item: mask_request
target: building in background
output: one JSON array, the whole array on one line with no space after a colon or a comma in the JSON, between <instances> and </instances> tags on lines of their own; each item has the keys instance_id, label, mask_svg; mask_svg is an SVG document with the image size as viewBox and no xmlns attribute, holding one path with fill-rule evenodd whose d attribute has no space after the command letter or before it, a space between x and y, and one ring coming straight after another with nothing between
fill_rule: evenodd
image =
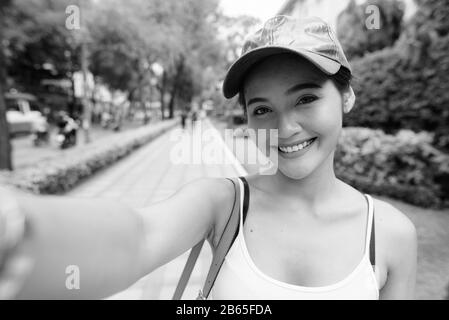
<instances>
[{"instance_id":1,"label":"building in background","mask_svg":"<svg viewBox=\"0 0 449 320\"><path fill-rule=\"evenodd\" d=\"M316 16L321 18L331 25L331 26L335 31L338 16L347 6L351 0L286 0L277 14L294 16L299 18L307 16ZM416 6L413 0L402 0L405 5L404 19L406 20L413 15L416 10ZM357 4L362 4L367 0L355 0Z\"/></svg>"}]
</instances>

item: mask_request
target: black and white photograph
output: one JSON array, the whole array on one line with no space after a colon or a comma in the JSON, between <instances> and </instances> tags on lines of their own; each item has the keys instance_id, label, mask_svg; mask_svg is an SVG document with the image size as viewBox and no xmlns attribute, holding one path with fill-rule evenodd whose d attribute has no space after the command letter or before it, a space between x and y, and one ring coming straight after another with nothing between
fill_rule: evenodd
<instances>
[{"instance_id":1,"label":"black and white photograph","mask_svg":"<svg viewBox=\"0 0 449 320\"><path fill-rule=\"evenodd\" d=\"M0 0L0 300L220 300L220 305L178 303L171 316L273 316L279 311L269 301L293 300L449 300L449 0Z\"/></svg>"}]
</instances>

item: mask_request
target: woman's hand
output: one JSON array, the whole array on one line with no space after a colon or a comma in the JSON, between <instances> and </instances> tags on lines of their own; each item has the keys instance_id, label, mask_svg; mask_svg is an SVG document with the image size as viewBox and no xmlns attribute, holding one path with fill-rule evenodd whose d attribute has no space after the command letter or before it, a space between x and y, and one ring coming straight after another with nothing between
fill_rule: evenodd
<instances>
[{"instance_id":1,"label":"woman's hand","mask_svg":"<svg viewBox=\"0 0 449 320\"><path fill-rule=\"evenodd\" d=\"M14 298L21 289L32 268L32 258L23 253L23 249L26 244L26 217L20 209L14 192L4 187L0 186L0 300L9 299Z\"/></svg>"},{"instance_id":2,"label":"woman's hand","mask_svg":"<svg viewBox=\"0 0 449 320\"><path fill-rule=\"evenodd\" d=\"M119 202L94 199L80 199L64 197L17 195L20 211L26 215L29 227L28 242L21 250L21 254L33 260L33 267L19 291L17 299L97 299L104 298L127 288L144 275L140 273L145 253L145 236L141 217L133 210ZM72 282L80 285L71 286Z\"/></svg>"}]
</instances>

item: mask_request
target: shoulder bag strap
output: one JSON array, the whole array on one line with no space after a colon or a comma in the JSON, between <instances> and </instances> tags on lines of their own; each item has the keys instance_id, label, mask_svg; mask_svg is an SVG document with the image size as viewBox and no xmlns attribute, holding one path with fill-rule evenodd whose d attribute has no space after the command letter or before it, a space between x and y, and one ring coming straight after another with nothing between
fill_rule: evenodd
<instances>
[{"instance_id":1,"label":"shoulder bag strap","mask_svg":"<svg viewBox=\"0 0 449 320\"><path fill-rule=\"evenodd\" d=\"M236 235L238 231L240 219L239 213L240 209L240 191L239 184L233 181L234 185L235 195L233 209L227 224L214 254L211 266L208 273L203 289L199 294L198 299L207 299L208 296L213 286L220 269L229 250L231 246L235 239Z\"/></svg>"},{"instance_id":2,"label":"shoulder bag strap","mask_svg":"<svg viewBox=\"0 0 449 320\"><path fill-rule=\"evenodd\" d=\"M233 184L235 195L232 210L223 234L219 241L216 252L215 252L209 272L203 289L200 293L199 298L203 299L205 297L209 294L222 263L227 252L223 254L225 247L225 245L228 241L229 235L233 228L231 227L233 226L238 228L238 214L239 204L238 206L239 193L237 190L236 184L233 180L229 179ZM192 248L186 263L172 299L175 300L180 300L185 289L199 255L206 239L203 239ZM207 295L203 295L203 292L207 292ZM237 215L237 221L235 218Z\"/></svg>"},{"instance_id":3,"label":"shoulder bag strap","mask_svg":"<svg viewBox=\"0 0 449 320\"><path fill-rule=\"evenodd\" d=\"M175 300L180 300L185 289L194 267L202 248L205 241L205 239L202 239L201 241L192 248L186 263L183 270L182 274L178 283L174 294L172 299Z\"/></svg>"}]
</instances>

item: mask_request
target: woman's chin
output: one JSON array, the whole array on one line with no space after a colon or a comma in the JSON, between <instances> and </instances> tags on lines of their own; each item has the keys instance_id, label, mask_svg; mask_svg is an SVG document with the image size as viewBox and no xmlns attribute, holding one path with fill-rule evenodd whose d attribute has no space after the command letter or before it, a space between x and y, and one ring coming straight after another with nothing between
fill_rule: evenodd
<instances>
[{"instance_id":1,"label":"woman's chin","mask_svg":"<svg viewBox=\"0 0 449 320\"><path fill-rule=\"evenodd\" d=\"M305 178L312 173L314 168L309 167L304 165L296 166L293 164L285 164L279 163L279 170L282 174L291 179L299 180Z\"/></svg>"}]
</instances>

